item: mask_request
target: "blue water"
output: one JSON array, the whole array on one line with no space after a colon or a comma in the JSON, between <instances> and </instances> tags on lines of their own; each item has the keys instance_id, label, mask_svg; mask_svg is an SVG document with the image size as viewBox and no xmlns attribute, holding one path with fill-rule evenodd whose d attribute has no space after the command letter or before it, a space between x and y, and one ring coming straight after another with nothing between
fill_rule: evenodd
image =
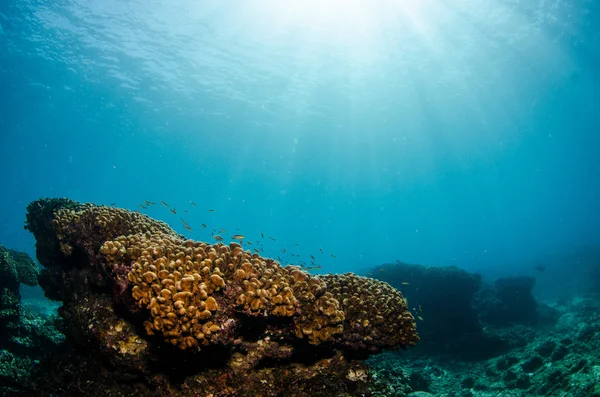
<instances>
[{"instance_id":1,"label":"blue water","mask_svg":"<svg viewBox=\"0 0 600 397\"><path fill-rule=\"evenodd\" d=\"M395 1L224 1L2 0L0 12L0 244L34 254L34 239L23 228L26 204L40 197L64 197L136 210L144 200L163 201L178 209L175 216L160 204L143 211L194 239L212 241L211 230L224 228L256 243L263 233L264 254L291 264L314 255L323 272L359 271L368 266L399 260L422 264L453 265L488 274L526 272L536 263L600 245L600 1L463 0ZM194 230L184 230L181 216Z\"/></svg>"}]
</instances>

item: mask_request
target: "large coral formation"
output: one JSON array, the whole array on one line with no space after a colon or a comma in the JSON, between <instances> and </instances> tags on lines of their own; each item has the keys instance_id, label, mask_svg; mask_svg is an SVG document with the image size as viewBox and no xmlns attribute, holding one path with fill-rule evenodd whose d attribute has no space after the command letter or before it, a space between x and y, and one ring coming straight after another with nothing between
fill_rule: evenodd
<instances>
[{"instance_id":1,"label":"large coral formation","mask_svg":"<svg viewBox=\"0 0 600 397\"><path fill-rule=\"evenodd\" d=\"M524 276L516 277L502 277L497 279L494 284L494 288L486 288L480 292L476 304L480 319L484 322L493 325L528 324L534 324L540 321L553 320L548 316L552 317L551 309L540 303L536 302L532 292L535 282L535 278Z\"/></svg>"},{"instance_id":2,"label":"large coral formation","mask_svg":"<svg viewBox=\"0 0 600 397\"><path fill-rule=\"evenodd\" d=\"M150 320L144 323L148 334L160 333L170 342L184 349L212 343L227 344L233 342L219 331L235 326L230 313L237 311L253 316L298 317L295 326L297 337L306 337L314 344L330 339L331 335L341 332L341 323L345 316L339 309L339 305L326 290L325 282L294 267L281 267L277 262L243 250L238 243L212 245L158 234L137 234L128 237L122 236L113 241L107 241L99 250L105 258L104 264L114 270L120 268L126 263L134 263L127 277L132 286L132 296L138 306L150 310Z\"/></svg>"},{"instance_id":3,"label":"large coral formation","mask_svg":"<svg viewBox=\"0 0 600 397\"><path fill-rule=\"evenodd\" d=\"M27 225L38 241L38 257L45 267L41 279L47 295L65 301L61 310L69 335L76 341L102 353L114 367L120 367L119 374L140 373L155 388L170 387L170 381L156 374L154 362L181 358L165 366L178 371L177 377L186 385L201 384L208 395L244 395L241 388L264 388L265 383L273 386L262 395L278 395L288 387L282 380L288 380L296 386L295 395L318 395L346 390L346 395L365 392L368 376L346 378L347 373L367 373L363 364L346 356L363 357L380 350L414 345L418 339L413 318L402 295L386 283L349 274L320 277L312 276L294 266L283 267L276 261L246 251L237 243L213 245L184 239L163 223L137 213L115 208L55 200L41 200L30 204ZM177 346L174 352L168 349L169 344Z\"/></svg>"},{"instance_id":4,"label":"large coral formation","mask_svg":"<svg viewBox=\"0 0 600 397\"><path fill-rule=\"evenodd\" d=\"M414 344L418 341L413 317L409 311L407 303L401 293L388 284L372 279L357 276L353 274L345 274L341 275L327 275L322 277L333 297L340 302L345 318L341 334L337 339L347 347L359 347L376 351L380 348L399 345L405 346Z\"/></svg>"},{"instance_id":5,"label":"large coral formation","mask_svg":"<svg viewBox=\"0 0 600 397\"><path fill-rule=\"evenodd\" d=\"M393 264L386 264L375 267L370 274L400 290L412 305L413 312L422 319L419 323L419 333L424 343L420 343L417 350L431 354L450 354L463 357L467 356L491 354L487 346L492 346L494 342L487 339L478 320L477 312L473 309L472 304L481 285L482 280L480 275L470 273L457 267L441 267L427 266L398 262Z\"/></svg>"},{"instance_id":6,"label":"large coral formation","mask_svg":"<svg viewBox=\"0 0 600 397\"><path fill-rule=\"evenodd\" d=\"M22 283L31 286L37 285L37 277L39 273L39 269L30 256L25 253L5 248L0 245L0 333L4 323L17 317L20 306L20 296L19 285Z\"/></svg>"}]
</instances>

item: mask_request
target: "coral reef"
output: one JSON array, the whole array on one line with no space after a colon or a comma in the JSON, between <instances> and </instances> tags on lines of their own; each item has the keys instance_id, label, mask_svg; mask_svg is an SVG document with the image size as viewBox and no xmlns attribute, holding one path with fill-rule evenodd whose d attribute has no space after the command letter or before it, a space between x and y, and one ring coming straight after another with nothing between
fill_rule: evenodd
<instances>
[{"instance_id":1,"label":"coral reef","mask_svg":"<svg viewBox=\"0 0 600 397\"><path fill-rule=\"evenodd\" d=\"M21 283L32 286L37 285L37 277L39 273L39 269L33 260L25 253L20 252L8 249L0 245L0 337L3 337L3 330L9 323L18 319L21 298L19 288Z\"/></svg>"},{"instance_id":2,"label":"coral reef","mask_svg":"<svg viewBox=\"0 0 600 397\"><path fill-rule=\"evenodd\" d=\"M350 274L315 277L294 266L282 267L278 262L246 251L238 244L210 244L184 239L163 223L143 215L116 208L77 203L63 199L33 201L28 207L26 228L35 235L38 258L44 267L39 282L48 297L64 301L60 311L68 341L75 347L56 360L64 364L45 368L54 375L37 378L31 384L40 390L52 390L59 394L105 395L111 391L116 394L159 395L244 396L255 395L270 396L369 395L370 375L362 359L375 352L414 345L418 340L414 320L402 295L386 283Z\"/></svg>"},{"instance_id":3,"label":"coral reef","mask_svg":"<svg viewBox=\"0 0 600 397\"><path fill-rule=\"evenodd\" d=\"M22 385L27 384L38 362L50 356L62 342L62 336L58 330L57 318L42 316L29 309L22 306L19 287L21 283L32 286L37 284L38 267L28 254L0 247L0 395L19 395L22 391Z\"/></svg>"},{"instance_id":4,"label":"coral reef","mask_svg":"<svg viewBox=\"0 0 600 397\"><path fill-rule=\"evenodd\" d=\"M426 354L449 355L467 358L493 354L486 347L493 343L483 334L483 330L479 322L477 313L472 306L473 301L481 285L481 276L470 273L456 267L437 267L409 264L398 262L393 264L385 264L376 267L366 274L386 282L401 291L410 303L414 315L419 318L419 333L421 341L415 350Z\"/></svg>"},{"instance_id":5,"label":"coral reef","mask_svg":"<svg viewBox=\"0 0 600 397\"><path fill-rule=\"evenodd\" d=\"M25 253L20 252L8 249L0 245L0 310L8 310L20 301L19 286L22 283L31 286L37 285L37 277L39 273L39 269L33 260Z\"/></svg>"},{"instance_id":6,"label":"coral reef","mask_svg":"<svg viewBox=\"0 0 600 397\"><path fill-rule=\"evenodd\" d=\"M405 346L414 344L417 340L413 318L408 309L407 302L399 292L388 284L371 279L360 277L353 274L345 274L341 275L327 275L321 277L325 282L334 299L341 303L341 309L345 316L340 335L336 335L335 339L347 347L354 349L359 348L377 352L382 348L399 345Z\"/></svg>"},{"instance_id":7,"label":"coral reef","mask_svg":"<svg viewBox=\"0 0 600 397\"><path fill-rule=\"evenodd\" d=\"M548 309L537 303L532 293L533 288L535 284L535 279L531 277L521 276L517 277L502 277L496 280L494 284L494 288L485 288L479 293L475 303L480 319L489 324L497 325L524 324L534 324L553 315L546 310Z\"/></svg>"}]
</instances>

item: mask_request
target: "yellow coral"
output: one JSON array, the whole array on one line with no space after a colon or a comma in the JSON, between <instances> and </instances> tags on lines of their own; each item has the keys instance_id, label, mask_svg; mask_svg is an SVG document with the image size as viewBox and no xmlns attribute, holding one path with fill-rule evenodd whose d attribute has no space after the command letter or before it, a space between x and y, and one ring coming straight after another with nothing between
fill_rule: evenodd
<instances>
[{"instance_id":1,"label":"yellow coral","mask_svg":"<svg viewBox=\"0 0 600 397\"><path fill-rule=\"evenodd\" d=\"M340 275L326 275L322 277L333 297L341 303L341 308L345 314L344 331L338 338L340 343L353 347L365 347L369 346L379 348L401 345L405 346L413 345L419 340L414 319L408 308L407 303L399 291L384 282L347 273Z\"/></svg>"},{"instance_id":2,"label":"yellow coral","mask_svg":"<svg viewBox=\"0 0 600 397\"><path fill-rule=\"evenodd\" d=\"M413 319L401 294L387 284L349 274L314 277L294 266L283 267L276 261L249 252L236 243L214 245L184 239L166 225L141 214L119 209L86 204L74 209L63 209L56 212L53 222L54 229L64 255L71 255L74 249L84 249L96 262L96 255L106 270L116 272L122 268L128 269L127 275L120 273L114 278L129 281L131 296L137 306L148 311L148 320L143 324L148 335L163 335L165 340L186 350L209 344L232 344L231 318L241 313L252 316L289 318L296 336L317 344L327 341L351 347L384 347L413 344L418 340Z\"/></svg>"}]
</instances>

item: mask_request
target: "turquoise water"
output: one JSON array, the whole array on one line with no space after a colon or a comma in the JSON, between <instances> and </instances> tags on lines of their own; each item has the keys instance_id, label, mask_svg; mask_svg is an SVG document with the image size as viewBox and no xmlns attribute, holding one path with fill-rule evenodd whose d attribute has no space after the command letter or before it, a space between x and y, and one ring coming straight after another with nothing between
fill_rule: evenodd
<instances>
[{"instance_id":1,"label":"turquoise water","mask_svg":"<svg viewBox=\"0 0 600 397\"><path fill-rule=\"evenodd\" d=\"M423 264L452 265L487 274L529 272L535 263L599 245L600 159L600 3L596 1L365 1L353 0L322 3L314 1L115 1L99 0L41 1L3 0L0 11L0 243L34 255L34 238L23 229L26 204L40 197L61 197L140 210L173 226L177 231L197 240L212 241L212 230L226 229L264 247L264 254L292 264L315 256L322 272L358 271L369 266L398 260ZM137 206L146 200L159 203L145 210ZM159 199L178 209L175 215L160 204ZM182 217L192 230L185 230Z\"/></svg>"}]
</instances>

